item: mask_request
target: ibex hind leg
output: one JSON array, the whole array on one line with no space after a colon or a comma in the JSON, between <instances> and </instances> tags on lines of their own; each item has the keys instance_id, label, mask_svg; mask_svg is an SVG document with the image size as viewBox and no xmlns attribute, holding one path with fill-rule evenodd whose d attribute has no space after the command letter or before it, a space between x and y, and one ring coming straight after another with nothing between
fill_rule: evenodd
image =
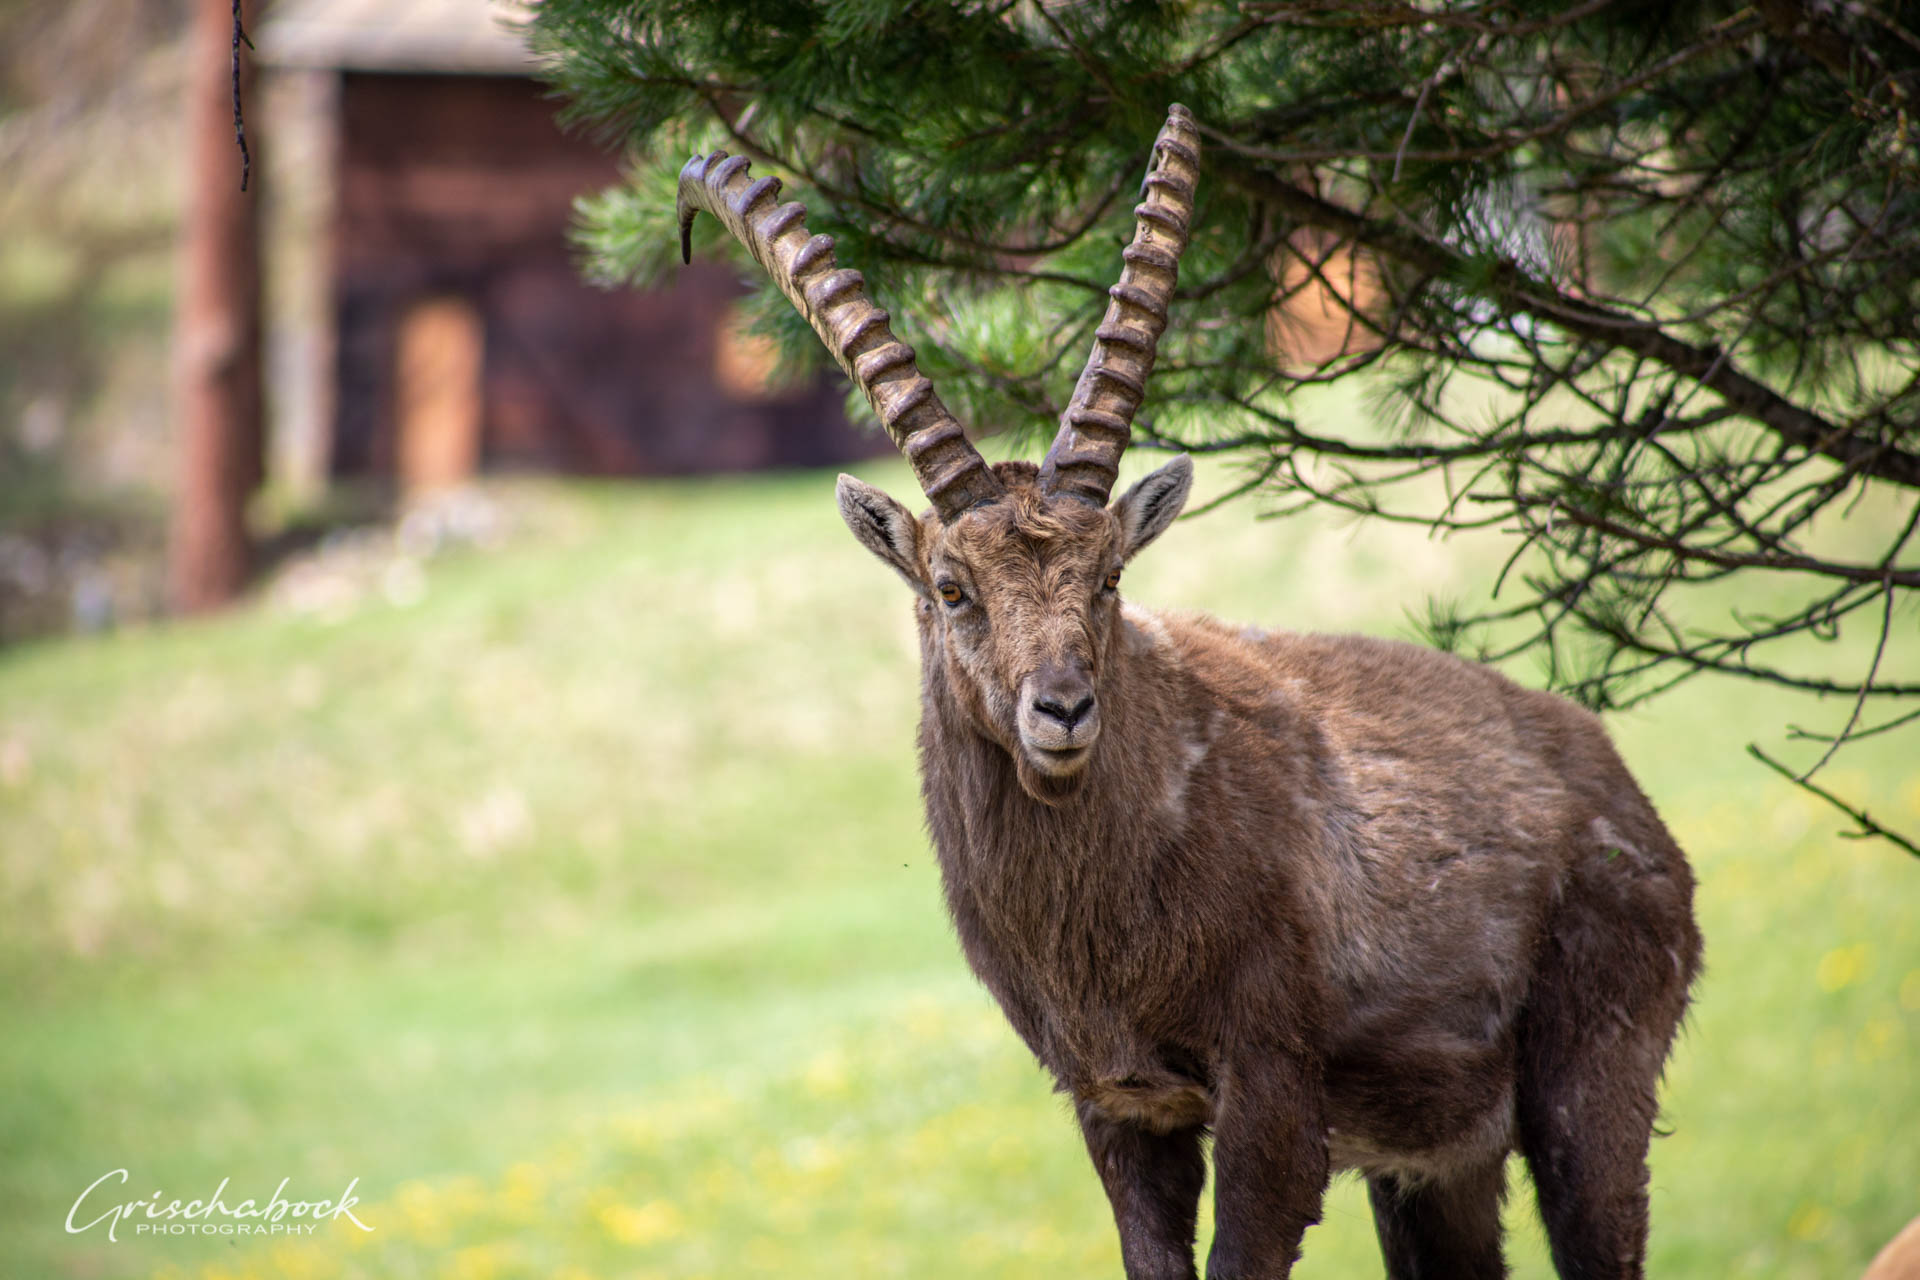
<instances>
[{"instance_id":1,"label":"ibex hind leg","mask_svg":"<svg viewBox=\"0 0 1920 1280\"><path fill-rule=\"evenodd\" d=\"M1516 1099L1520 1148L1530 1167L1556 1270L1563 1280L1636 1280L1643 1276L1648 1234L1648 1148L1657 1110L1657 1085L1698 961L1699 941L1687 909L1688 896L1644 894L1632 874L1605 864L1576 877L1552 927L1519 1029L1520 1073ZM1612 873L1613 883L1595 883Z\"/></svg>"},{"instance_id":2,"label":"ibex hind leg","mask_svg":"<svg viewBox=\"0 0 1920 1280\"><path fill-rule=\"evenodd\" d=\"M1506 1189L1504 1157L1439 1180L1407 1181L1386 1173L1368 1177L1370 1199L1389 1280L1498 1280L1507 1274L1503 1259L1501 1209Z\"/></svg>"},{"instance_id":3,"label":"ibex hind leg","mask_svg":"<svg viewBox=\"0 0 1920 1280\"><path fill-rule=\"evenodd\" d=\"M1655 1108L1652 1080L1635 1080L1616 1062L1607 1062L1608 1047L1593 1044L1591 1053L1571 1061L1553 1052L1538 1058L1539 1070L1519 1086L1518 1112L1521 1148L1529 1164L1557 1273L1564 1280L1638 1280L1642 1277L1648 1232L1648 1173L1646 1158ZM1624 1058L1632 1051L1616 1044L1610 1049Z\"/></svg>"}]
</instances>

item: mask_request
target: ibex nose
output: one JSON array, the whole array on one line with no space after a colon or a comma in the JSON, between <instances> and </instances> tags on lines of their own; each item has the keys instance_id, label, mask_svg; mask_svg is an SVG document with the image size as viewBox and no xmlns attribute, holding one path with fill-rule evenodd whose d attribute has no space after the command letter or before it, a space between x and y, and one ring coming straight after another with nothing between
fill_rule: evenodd
<instances>
[{"instance_id":1,"label":"ibex nose","mask_svg":"<svg viewBox=\"0 0 1920 1280\"><path fill-rule=\"evenodd\" d=\"M1085 672L1076 665L1068 667L1050 666L1036 673L1031 688L1034 710L1061 723L1069 732L1093 709L1095 700L1092 688Z\"/></svg>"}]
</instances>

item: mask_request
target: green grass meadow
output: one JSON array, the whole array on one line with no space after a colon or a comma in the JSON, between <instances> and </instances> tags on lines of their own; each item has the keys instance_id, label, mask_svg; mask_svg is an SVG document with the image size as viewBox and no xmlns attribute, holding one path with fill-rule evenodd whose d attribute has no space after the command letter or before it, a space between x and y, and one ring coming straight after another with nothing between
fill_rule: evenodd
<instances>
[{"instance_id":1,"label":"green grass meadow","mask_svg":"<svg viewBox=\"0 0 1920 1280\"><path fill-rule=\"evenodd\" d=\"M840 526L829 472L610 488L527 483L503 491L518 520L503 548L433 558L410 585L313 616L265 600L217 620L0 652L0 1278L599 1280L744 1276L1090 1277L1120 1274L1112 1221L1065 1108L964 968L945 918L920 814L912 749L918 684L907 593ZM1839 819L1747 759L1744 744L1846 714L1724 682L1694 684L1610 723L1624 754L1696 861L1709 969L1667 1079L1664 1138L1655 1143L1653 1276L1848 1278L1920 1207L1920 862L1885 844L1838 839ZM1292 628L1406 634L1427 593L1482 592L1501 548L1323 521L1263 522L1242 502L1176 527L1127 574L1134 598ZM68 1233L67 1212L90 1182L123 1167L130 1178L89 1200L204 1197L226 1178L227 1198L332 1198L356 1178L354 1214L301 1237ZM1860 744L1822 776L1896 826L1920 829L1920 762L1897 734ZM1343 1178L1306 1241L1302 1278L1381 1274L1362 1188ZM1510 1254L1520 1277L1551 1275L1525 1179L1515 1164ZM1889 660L1912 664L1917 621L1909 608ZM862 472L903 497L912 479L892 462Z\"/></svg>"}]
</instances>

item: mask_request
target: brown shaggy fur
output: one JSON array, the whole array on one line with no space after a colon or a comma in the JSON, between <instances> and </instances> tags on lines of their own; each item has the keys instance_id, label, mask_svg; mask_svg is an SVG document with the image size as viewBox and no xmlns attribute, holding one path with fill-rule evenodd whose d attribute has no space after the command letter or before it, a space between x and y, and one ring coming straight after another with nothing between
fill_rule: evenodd
<instances>
[{"instance_id":1,"label":"brown shaggy fur","mask_svg":"<svg viewBox=\"0 0 1920 1280\"><path fill-rule=\"evenodd\" d=\"M1477 665L1415 646L1361 637L1271 633L1123 606L1107 576L1177 515L1189 474L1182 459L1105 509L1041 493L1027 464L999 464L1007 498L944 524L844 479L841 508L854 532L915 588L923 670L922 787L950 908L966 958L1074 1107L1116 1215L1128 1277L1190 1277L1205 1134L1212 1133L1218 1219L1209 1277L1286 1276L1334 1170L1366 1176L1384 1255L1392 1277L1503 1275L1499 1212L1509 1151L1527 1158L1562 1277L1638 1277L1647 1236L1646 1154L1660 1072L1700 960L1688 864L1590 713Z\"/></svg>"}]
</instances>

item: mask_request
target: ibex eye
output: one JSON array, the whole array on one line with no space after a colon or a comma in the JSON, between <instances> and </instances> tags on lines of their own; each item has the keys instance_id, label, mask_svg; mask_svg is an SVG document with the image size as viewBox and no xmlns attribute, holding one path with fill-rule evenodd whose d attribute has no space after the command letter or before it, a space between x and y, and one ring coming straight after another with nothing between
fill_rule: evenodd
<instances>
[{"instance_id":1,"label":"ibex eye","mask_svg":"<svg viewBox=\"0 0 1920 1280\"><path fill-rule=\"evenodd\" d=\"M1109 574L1105 580L1105 589L1109 591L1116 590L1119 584L1121 577L1121 570L1116 568Z\"/></svg>"},{"instance_id":2,"label":"ibex eye","mask_svg":"<svg viewBox=\"0 0 1920 1280\"><path fill-rule=\"evenodd\" d=\"M958 605L964 601L965 595L961 588L956 584L948 582L939 585L938 590L941 597L948 605Z\"/></svg>"}]
</instances>

